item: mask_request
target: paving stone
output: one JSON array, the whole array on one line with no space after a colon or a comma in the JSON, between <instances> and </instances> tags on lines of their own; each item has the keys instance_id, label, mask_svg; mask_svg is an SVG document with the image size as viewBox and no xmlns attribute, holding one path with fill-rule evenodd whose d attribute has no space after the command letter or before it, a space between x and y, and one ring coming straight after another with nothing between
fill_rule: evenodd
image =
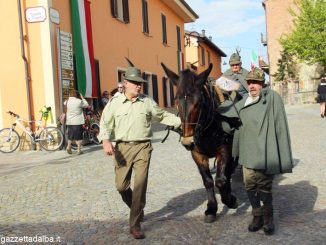
<instances>
[{"instance_id":1,"label":"paving stone","mask_svg":"<svg viewBox=\"0 0 326 245\"><path fill-rule=\"evenodd\" d=\"M239 207L235 210L230 210L221 203L219 194L216 195L219 207L217 221L211 224L205 224L203 215L207 204L206 192L196 166L189 153L180 144L178 135L172 132L164 144L159 143L167 132L158 130L154 132L153 145L154 149L151 163L145 212L145 221L142 226L146 234L146 240L136 241L129 235L128 219L129 211L122 201L114 186L114 167L112 158L105 155L100 146L85 146L83 155L67 155L66 151L47 152L41 151L19 152L0 155L0 236L28 236L43 235L61 238L61 244L247 244L326 244L326 180L324 176L326 140L326 120L319 117L319 104L286 107L290 129L295 167L292 174L285 174L276 177L274 183L274 198L276 231L274 236L265 236L263 232L249 233L246 228L251 220L251 209L243 187L241 171L237 168L232 181L233 192L238 197ZM163 127L155 125L159 129Z\"/></svg>"}]
</instances>

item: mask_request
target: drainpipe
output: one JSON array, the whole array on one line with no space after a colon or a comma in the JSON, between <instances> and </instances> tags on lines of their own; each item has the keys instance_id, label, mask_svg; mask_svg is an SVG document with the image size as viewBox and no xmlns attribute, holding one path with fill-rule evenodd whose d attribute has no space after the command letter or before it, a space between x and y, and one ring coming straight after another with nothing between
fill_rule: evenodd
<instances>
[{"instance_id":1,"label":"drainpipe","mask_svg":"<svg viewBox=\"0 0 326 245\"><path fill-rule=\"evenodd\" d=\"M23 28L22 23L21 2L20 0L19 0L17 0L19 22L20 36L21 54L22 58L24 61L25 73L25 77L27 92L27 97L28 113L29 121L32 121L31 108L31 100L30 95L31 93L29 84L30 80L29 76L28 63L27 59L25 55L24 40ZM30 125L30 128L32 128L32 125Z\"/></svg>"},{"instance_id":2,"label":"drainpipe","mask_svg":"<svg viewBox=\"0 0 326 245\"><path fill-rule=\"evenodd\" d=\"M31 99L30 80L28 66L28 62L25 54L24 41L24 37L22 21L21 5L21 1L19 0L17 0L18 11L19 23L20 38L21 52L22 59L24 60L25 73L25 77L27 93L27 98L28 114L29 126L32 130L33 126L32 122L31 105ZM35 143L32 142L32 149L36 151L36 147Z\"/></svg>"}]
</instances>

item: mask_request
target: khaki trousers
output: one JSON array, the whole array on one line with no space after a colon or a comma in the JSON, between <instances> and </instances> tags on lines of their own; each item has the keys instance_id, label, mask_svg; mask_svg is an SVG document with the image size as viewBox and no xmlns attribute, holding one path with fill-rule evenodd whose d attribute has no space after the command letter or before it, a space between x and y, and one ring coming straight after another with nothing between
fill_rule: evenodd
<instances>
[{"instance_id":1,"label":"khaki trousers","mask_svg":"<svg viewBox=\"0 0 326 245\"><path fill-rule=\"evenodd\" d=\"M141 214L145 206L146 202L146 194L148 178L148 173L150 162L151 154L153 149L150 141L147 142L134 144L121 142L116 145L114 158L115 166L115 181L117 189L121 195L123 200L130 208L130 215L129 222L130 228L140 228L140 222ZM133 190L131 190L131 177L134 170L134 181Z\"/></svg>"},{"instance_id":2,"label":"khaki trousers","mask_svg":"<svg viewBox=\"0 0 326 245\"><path fill-rule=\"evenodd\" d=\"M256 170L247 168L243 166L243 177L246 191L252 191L259 192L261 191L267 193L271 193L272 191L273 175L268 175L264 174L261 170Z\"/></svg>"}]
</instances>

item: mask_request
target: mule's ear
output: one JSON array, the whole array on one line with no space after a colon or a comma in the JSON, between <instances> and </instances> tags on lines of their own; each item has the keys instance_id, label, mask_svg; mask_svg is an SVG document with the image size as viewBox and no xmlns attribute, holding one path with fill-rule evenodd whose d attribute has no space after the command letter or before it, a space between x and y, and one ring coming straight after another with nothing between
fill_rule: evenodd
<instances>
[{"instance_id":1,"label":"mule's ear","mask_svg":"<svg viewBox=\"0 0 326 245\"><path fill-rule=\"evenodd\" d=\"M212 69L213 65L214 64L210 63L209 67L204 71L197 76L196 79L196 84L201 85L205 83L206 82L209 75Z\"/></svg>"},{"instance_id":2,"label":"mule's ear","mask_svg":"<svg viewBox=\"0 0 326 245\"><path fill-rule=\"evenodd\" d=\"M176 87L177 83L177 82L179 78L179 76L175 73L169 69L162 63L161 64L167 76Z\"/></svg>"},{"instance_id":3,"label":"mule's ear","mask_svg":"<svg viewBox=\"0 0 326 245\"><path fill-rule=\"evenodd\" d=\"M135 67L133 63L126 57L125 58L127 61L129 65L129 66L134 67Z\"/></svg>"}]
</instances>

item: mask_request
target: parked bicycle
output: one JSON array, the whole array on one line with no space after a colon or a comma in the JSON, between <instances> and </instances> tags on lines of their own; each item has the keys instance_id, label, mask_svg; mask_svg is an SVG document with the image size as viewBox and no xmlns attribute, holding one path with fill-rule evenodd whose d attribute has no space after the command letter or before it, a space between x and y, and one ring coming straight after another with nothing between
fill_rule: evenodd
<instances>
[{"instance_id":1,"label":"parked bicycle","mask_svg":"<svg viewBox=\"0 0 326 245\"><path fill-rule=\"evenodd\" d=\"M18 133L15 129L17 125L25 134L29 136L33 144L39 143L41 147L45 150L50 151L54 151L59 149L63 143L63 134L58 128L50 126L45 128L42 121L29 121L22 118L17 114L11 111L6 112L11 116L16 118L12 124L11 128L3 128L0 132L0 151L4 153L10 153L16 150L20 144L21 139ZM24 125L29 125L30 123L35 124L35 131L29 127Z\"/></svg>"}]
</instances>

